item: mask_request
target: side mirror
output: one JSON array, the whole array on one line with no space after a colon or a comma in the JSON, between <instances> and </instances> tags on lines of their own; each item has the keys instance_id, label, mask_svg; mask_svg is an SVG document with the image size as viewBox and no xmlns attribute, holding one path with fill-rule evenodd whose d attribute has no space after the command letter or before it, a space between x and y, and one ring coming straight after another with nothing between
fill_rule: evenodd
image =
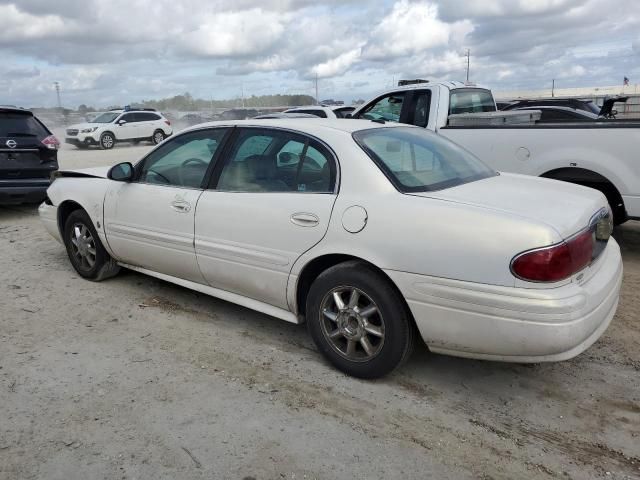
<instances>
[{"instance_id":1,"label":"side mirror","mask_svg":"<svg viewBox=\"0 0 640 480\"><path fill-rule=\"evenodd\" d=\"M123 162L112 167L108 172L107 177L112 180L116 181L125 182L129 182L133 179L134 173L134 169L133 165L129 162Z\"/></svg>"},{"instance_id":2,"label":"side mirror","mask_svg":"<svg viewBox=\"0 0 640 480\"><path fill-rule=\"evenodd\" d=\"M119 123L117 124L121 126L127 123L127 121L125 120L121 120L123 119L120 120L116 123Z\"/></svg>"}]
</instances>

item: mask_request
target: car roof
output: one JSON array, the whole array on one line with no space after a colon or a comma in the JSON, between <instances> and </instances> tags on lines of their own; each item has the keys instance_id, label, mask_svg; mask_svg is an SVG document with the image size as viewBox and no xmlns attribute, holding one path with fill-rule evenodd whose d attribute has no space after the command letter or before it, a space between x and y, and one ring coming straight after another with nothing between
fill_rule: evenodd
<instances>
[{"instance_id":1,"label":"car roof","mask_svg":"<svg viewBox=\"0 0 640 480\"><path fill-rule=\"evenodd\" d=\"M208 122L196 125L184 130L184 131L195 130L210 127L233 126L249 126L261 128L268 127L272 127L292 130L313 135L328 131L328 130L341 131L349 134L357 131L378 128L395 128L399 127L416 128L420 128L409 125L392 122L383 123L376 121L356 119L332 119L319 118L311 122L304 118L299 122L292 121L295 119L259 119L219 121Z\"/></svg>"},{"instance_id":2,"label":"car roof","mask_svg":"<svg viewBox=\"0 0 640 480\"><path fill-rule=\"evenodd\" d=\"M24 108L10 105L0 105L0 112L25 113L23 114L33 115L33 112Z\"/></svg>"}]
</instances>

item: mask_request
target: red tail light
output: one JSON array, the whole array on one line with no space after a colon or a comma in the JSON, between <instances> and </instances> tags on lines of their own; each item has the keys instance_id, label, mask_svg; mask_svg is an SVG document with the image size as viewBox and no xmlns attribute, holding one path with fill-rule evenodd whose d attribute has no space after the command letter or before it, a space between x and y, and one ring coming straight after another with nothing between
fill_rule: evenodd
<instances>
[{"instance_id":1,"label":"red tail light","mask_svg":"<svg viewBox=\"0 0 640 480\"><path fill-rule=\"evenodd\" d=\"M43 139L41 143L45 145L48 148L53 150L57 150L59 148L60 144L59 140L53 135L51 135Z\"/></svg>"},{"instance_id":2,"label":"red tail light","mask_svg":"<svg viewBox=\"0 0 640 480\"><path fill-rule=\"evenodd\" d=\"M578 272L590 264L594 256L595 237L594 230L591 228L582 232L568 240L552 246L524 252L516 256L511 265L511 269L514 275L524 280L536 282L554 282L563 280Z\"/></svg>"}]
</instances>

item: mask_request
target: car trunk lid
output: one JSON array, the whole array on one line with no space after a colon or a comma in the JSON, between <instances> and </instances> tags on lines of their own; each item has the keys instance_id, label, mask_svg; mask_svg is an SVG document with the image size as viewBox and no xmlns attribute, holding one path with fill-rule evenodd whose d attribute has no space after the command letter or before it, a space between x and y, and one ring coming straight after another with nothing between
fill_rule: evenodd
<instances>
[{"instance_id":1,"label":"car trunk lid","mask_svg":"<svg viewBox=\"0 0 640 480\"><path fill-rule=\"evenodd\" d=\"M548 225L556 231L562 239L568 238L589 226L590 222L597 213L607 206L606 198L595 190L569 183L523 175L501 173L500 175L434 192L415 193L414 195L433 198L485 208L525 218Z\"/></svg>"}]
</instances>

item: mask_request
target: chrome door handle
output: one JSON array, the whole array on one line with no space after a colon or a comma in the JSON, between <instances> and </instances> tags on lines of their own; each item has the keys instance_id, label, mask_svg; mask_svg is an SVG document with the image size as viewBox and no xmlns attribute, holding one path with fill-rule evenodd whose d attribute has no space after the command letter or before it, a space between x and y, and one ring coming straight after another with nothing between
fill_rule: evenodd
<instances>
[{"instance_id":1,"label":"chrome door handle","mask_svg":"<svg viewBox=\"0 0 640 480\"><path fill-rule=\"evenodd\" d=\"M292 214L290 218L291 222L299 226L306 227L313 227L319 225L319 219L316 215L311 213L300 212Z\"/></svg>"},{"instance_id":2,"label":"chrome door handle","mask_svg":"<svg viewBox=\"0 0 640 480\"><path fill-rule=\"evenodd\" d=\"M191 209L191 204L187 202L183 201L175 201L171 203L171 207L176 211L180 213L186 213L190 211Z\"/></svg>"}]
</instances>

